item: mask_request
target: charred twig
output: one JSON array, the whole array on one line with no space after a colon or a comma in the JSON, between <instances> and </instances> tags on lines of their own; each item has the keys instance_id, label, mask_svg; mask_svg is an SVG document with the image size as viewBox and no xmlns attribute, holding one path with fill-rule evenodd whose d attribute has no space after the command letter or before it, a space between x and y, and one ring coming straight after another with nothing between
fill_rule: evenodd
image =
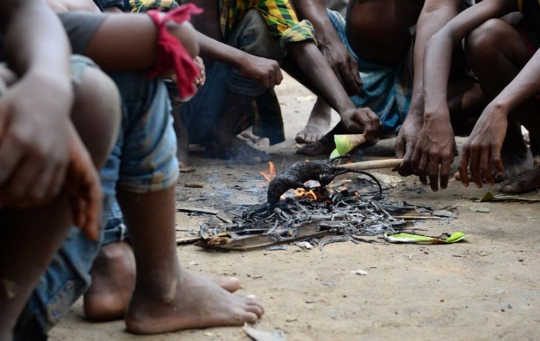
<instances>
[{"instance_id":1,"label":"charred twig","mask_svg":"<svg viewBox=\"0 0 540 341\"><path fill-rule=\"evenodd\" d=\"M319 246L321 252L324 253L324 251L323 250L325 245L338 242L344 242L349 241L351 240L350 236L335 236L328 239L322 241Z\"/></svg>"}]
</instances>

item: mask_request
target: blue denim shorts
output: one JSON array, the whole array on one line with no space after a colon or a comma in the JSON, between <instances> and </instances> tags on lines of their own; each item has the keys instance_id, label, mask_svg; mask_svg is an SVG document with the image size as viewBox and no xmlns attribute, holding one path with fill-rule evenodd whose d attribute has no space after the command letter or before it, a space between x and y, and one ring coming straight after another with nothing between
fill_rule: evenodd
<instances>
[{"instance_id":1,"label":"blue denim shorts","mask_svg":"<svg viewBox=\"0 0 540 341\"><path fill-rule=\"evenodd\" d=\"M143 73L111 73L110 75L119 88L122 99L123 118L118 140L101 173L103 189L106 194L115 194L117 186L123 190L140 193L155 192L172 186L176 183L178 176L178 163L176 157L176 138L172 124L171 108L167 90L162 81L147 79Z\"/></svg>"},{"instance_id":2,"label":"blue denim shorts","mask_svg":"<svg viewBox=\"0 0 540 341\"><path fill-rule=\"evenodd\" d=\"M27 306L27 318L38 324L45 333L55 325L61 316L87 289L91 283L89 272L94 260L103 244L122 240L125 228L121 222L121 213L116 205L115 195L117 186L127 191L142 193L157 191L175 185L178 175L176 153L176 137L174 133L167 90L161 81L147 78L144 73L114 73L109 75L118 86L122 98L123 112L122 123L118 140L101 173L103 191L106 197L104 209L104 224L110 217L119 218L108 225L98 242L89 241L81 234L79 229L72 228L67 238L51 264L42 276L36 289Z\"/></svg>"}]
</instances>

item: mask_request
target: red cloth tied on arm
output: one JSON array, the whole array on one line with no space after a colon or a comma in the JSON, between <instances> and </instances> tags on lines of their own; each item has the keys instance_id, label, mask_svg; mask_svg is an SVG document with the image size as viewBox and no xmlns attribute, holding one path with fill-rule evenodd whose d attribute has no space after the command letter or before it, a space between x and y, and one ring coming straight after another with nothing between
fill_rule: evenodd
<instances>
[{"instance_id":1,"label":"red cloth tied on arm","mask_svg":"<svg viewBox=\"0 0 540 341\"><path fill-rule=\"evenodd\" d=\"M173 10L165 14L154 10L147 12L154 22L158 30L158 50L157 59L154 68L148 72L148 77L154 77L159 76L173 68L177 78L177 86L181 98L186 98L193 95L196 91L193 84L200 72L198 68L179 40L167 31L166 24L169 20L179 24L190 19L192 14L198 14L203 13L201 9L192 4L188 4Z\"/></svg>"}]
</instances>

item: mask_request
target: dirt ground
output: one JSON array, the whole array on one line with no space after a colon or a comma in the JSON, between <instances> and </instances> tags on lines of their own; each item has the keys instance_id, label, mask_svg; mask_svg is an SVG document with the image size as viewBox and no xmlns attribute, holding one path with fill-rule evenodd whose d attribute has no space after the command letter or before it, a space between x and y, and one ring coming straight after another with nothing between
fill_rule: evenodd
<instances>
[{"instance_id":1,"label":"dirt ground","mask_svg":"<svg viewBox=\"0 0 540 341\"><path fill-rule=\"evenodd\" d=\"M323 254L317 249L306 251L290 244L285 251L253 251L245 253L227 253L209 252L192 245L178 247L178 254L186 269L210 276L237 276L243 284L240 294L256 294L265 305L266 313L256 328L267 330L282 330L288 340L495 340L540 340L540 203L482 203L491 213L471 212L468 207L479 205L471 202L470 197L481 197L488 189L466 189L453 180L448 190L434 193L410 177L390 192L390 199L441 208L448 206L457 207L460 217L455 220L430 221L421 225L429 235L460 231L468 235L466 242L449 245L408 245L336 243L326 246ZM220 209L220 204L256 204L265 198L266 181L258 174L268 165L239 166L195 156L192 160L196 172L181 175L178 186L178 201L190 206ZM82 302L78 302L51 334L51 340L123 340L134 339L163 340L249 340L240 327L216 328L145 337L126 334L123 322L91 323L84 320ZM283 107L287 137L287 142L271 147L261 145L272 154L278 172L294 162L305 158L294 155L294 135L303 127L315 98L306 90L288 78L277 90ZM210 216L177 214L177 224L181 227L197 227L199 222L208 220ZM392 157L394 139L383 141L369 153L381 157ZM185 182L205 182L202 189L185 188ZM352 275L351 270L366 270L367 276ZM526 195L530 198L539 198L536 192Z\"/></svg>"}]
</instances>

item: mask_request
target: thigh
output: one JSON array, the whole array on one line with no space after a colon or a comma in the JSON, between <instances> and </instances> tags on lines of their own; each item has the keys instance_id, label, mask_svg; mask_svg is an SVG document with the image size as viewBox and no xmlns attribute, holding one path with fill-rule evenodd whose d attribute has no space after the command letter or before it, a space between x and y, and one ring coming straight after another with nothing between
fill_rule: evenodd
<instances>
[{"instance_id":1,"label":"thigh","mask_svg":"<svg viewBox=\"0 0 540 341\"><path fill-rule=\"evenodd\" d=\"M475 56L482 54L489 57L495 56L499 53L503 53L516 67L521 68L530 60L535 51L530 38L519 26L515 26L501 19L492 19L487 21L471 32L465 39L465 51L469 61L474 60Z\"/></svg>"}]
</instances>

